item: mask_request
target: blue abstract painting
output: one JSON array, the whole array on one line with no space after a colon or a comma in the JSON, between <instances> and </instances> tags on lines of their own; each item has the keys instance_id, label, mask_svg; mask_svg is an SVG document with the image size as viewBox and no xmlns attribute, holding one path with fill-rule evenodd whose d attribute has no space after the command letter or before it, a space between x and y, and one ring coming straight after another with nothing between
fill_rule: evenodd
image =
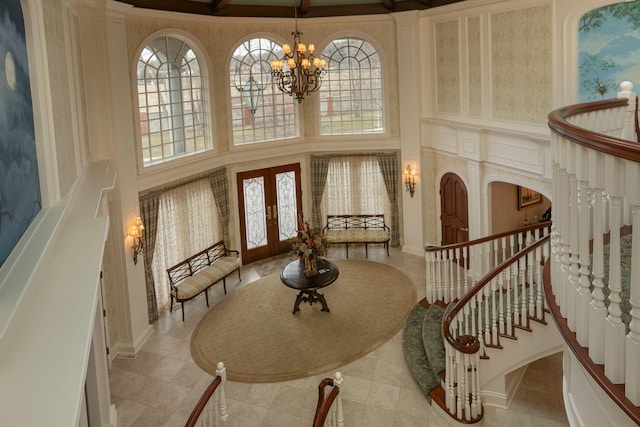
<instances>
[{"instance_id":1,"label":"blue abstract painting","mask_svg":"<svg viewBox=\"0 0 640 427\"><path fill-rule=\"evenodd\" d=\"M635 93L640 93L640 22L640 1L617 3L590 11L580 19L578 31L579 97L579 103L616 97L621 82L627 80L633 82Z\"/></svg>"},{"instance_id":2,"label":"blue abstract painting","mask_svg":"<svg viewBox=\"0 0 640 427\"><path fill-rule=\"evenodd\" d=\"M28 67L24 19L19 0L1 0L0 5L0 266L4 263L42 207L34 128L32 103Z\"/></svg>"}]
</instances>

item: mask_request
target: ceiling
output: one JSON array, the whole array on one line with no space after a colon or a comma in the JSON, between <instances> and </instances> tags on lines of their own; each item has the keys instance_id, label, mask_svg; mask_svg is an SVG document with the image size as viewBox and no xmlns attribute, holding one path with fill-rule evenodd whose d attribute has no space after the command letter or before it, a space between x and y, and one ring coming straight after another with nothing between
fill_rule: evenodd
<instances>
[{"instance_id":1,"label":"ceiling","mask_svg":"<svg viewBox=\"0 0 640 427\"><path fill-rule=\"evenodd\" d=\"M412 10L421 10L458 2L463 0L117 0L125 3L141 8L216 16L235 17L275 17L294 18L296 6L299 18L308 18L382 14Z\"/></svg>"}]
</instances>

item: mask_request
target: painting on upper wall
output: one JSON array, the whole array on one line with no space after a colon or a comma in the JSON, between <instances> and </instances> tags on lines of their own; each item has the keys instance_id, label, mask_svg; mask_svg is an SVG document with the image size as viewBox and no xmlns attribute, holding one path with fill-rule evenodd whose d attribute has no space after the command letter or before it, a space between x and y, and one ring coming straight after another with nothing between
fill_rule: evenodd
<instances>
[{"instance_id":1,"label":"painting on upper wall","mask_svg":"<svg viewBox=\"0 0 640 427\"><path fill-rule=\"evenodd\" d=\"M621 82L627 80L634 84L634 91L639 92L638 82L640 82L640 30L640 1L617 3L590 11L580 19L578 31L579 95L579 102L586 102L616 97Z\"/></svg>"},{"instance_id":2,"label":"painting on upper wall","mask_svg":"<svg viewBox=\"0 0 640 427\"><path fill-rule=\"evenodd\" d=\"M0 5L0 266L4 263L41 208L41 196L34 129L33 114L28 67L24 19L20 0L1 0Z\"/></svg>"},{"instance_id":3,"label":"painting on upper wall","mask_svg":"<svg viewBox=\"0 0 640 427\"><path fill-rule=\"evenodd\" d=\"M538 205L542 203L542 196L540 193L525 187L517 186L518 200L518 210L524 210Z\"/></svg>"}]
</instances>

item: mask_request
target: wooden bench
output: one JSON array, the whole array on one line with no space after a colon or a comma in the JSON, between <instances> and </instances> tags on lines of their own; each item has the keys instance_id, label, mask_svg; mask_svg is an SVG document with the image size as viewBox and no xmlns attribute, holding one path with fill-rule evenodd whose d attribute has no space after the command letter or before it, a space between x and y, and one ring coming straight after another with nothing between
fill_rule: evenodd
<instances>
[{"instance_id":1,"label":"wooden bench","mask_svg":"<svg viewBox=\"0 0 640 427\"><path fill-rule=\"evenodd\" d=\"M364 244L366 256L368 259L368 244L384 244L388 257L389 255L390 228L385 224L384 215L380 214L374 215L327 215L327 225L322 229L329 244L346 244L346 255L348 259L349 244Z\"/></svg>"},{"instance_id":2,"label":"wooden bench","mask_svg":"<svg viewBox=\"0 0 640 427\"><path fill-rule=\"evenodd\" d=\"M238 251L226 248L222 240L173 266L167 270L171 287L170 291L171 299L170 312L172 312L174 300L182 304L182 318L184 322L184 302L191 299L204 292L208 308L209 305L207 290L222 279L225 294L226 296L226 277L238 270L238 277L241 281L240 272L241 263Z\"/></svg>"}]
</instances>

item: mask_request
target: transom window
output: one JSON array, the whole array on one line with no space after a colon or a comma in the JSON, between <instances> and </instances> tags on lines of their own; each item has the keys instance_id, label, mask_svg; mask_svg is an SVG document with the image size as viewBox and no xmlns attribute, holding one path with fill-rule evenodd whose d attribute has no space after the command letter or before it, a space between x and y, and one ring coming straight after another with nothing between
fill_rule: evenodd
<instances>
[{"instance_id":1,"label":"transom window","mask_svg":"<svg viewBox=\"0 0 640 427\"><path fill-rule=\"evenodd\" d=\"M334 40L323 50L322 57L328 61L327 71L320 92L321 121L320 128L321 135L361 134L384 133L384 111L382 77L382 65L376 49L367 41L354 37L349 36Z\"/></svg>"},{"instance_id":2,"label":"transom window","mask_svg":"<svg viewBox=\"0 0 640 427\"><path fill-rule=\"evenodd\" d=\"M283 54L281 47L271 40L264 38L256 38L243 42L235 51L230 63L230 78L231 108L234 145L240 145L250 143L298 137L297 105L294 98L278 90L271 77L270 61L281 58Z\"/></svg>"},{"instance_id":3,"label":"transom window","mask_svg":"<svg viewBox=\"0 0 640 427\"><path fill-rule=\"evenodd\" d=\"M200 63L193 49L182 39L170 36L163 36L154 39L141 51L137 66L137 80L140 128L143 164L147 166L176 158L182 156L197 153L211 148L205 122L207 107L204 88L206 80L201 71Z\"/></svg>"}]
</instances>

